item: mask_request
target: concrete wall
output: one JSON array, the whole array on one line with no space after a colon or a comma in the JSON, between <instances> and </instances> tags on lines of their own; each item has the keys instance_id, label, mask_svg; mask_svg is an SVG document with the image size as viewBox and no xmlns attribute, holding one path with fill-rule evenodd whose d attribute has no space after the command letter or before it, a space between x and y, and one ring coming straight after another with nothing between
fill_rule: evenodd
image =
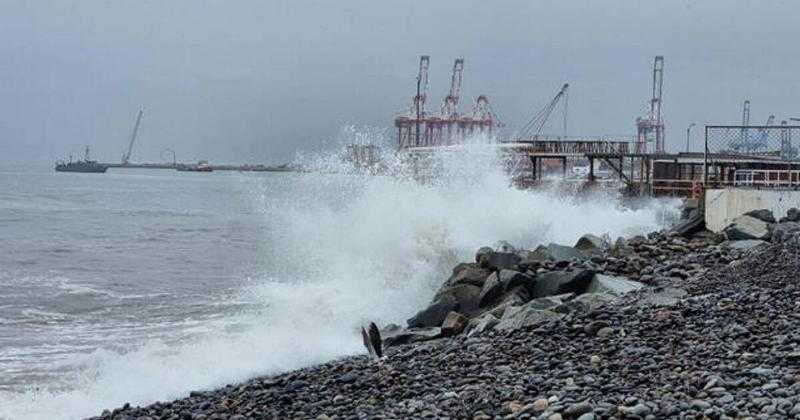
<instances>
[{"instance_id":1,"label":"concrete wall","mask_svg":"<svg viewBox=\"0 0 800 420\"><path fill-rule=\"evenodd\" d=\"M783 217L788 209L792 207L800 208L800 191L780 190L764 190L733 188L711 189L706 191L705 198L705 217L706 227L717 233L731 223L732 219L751 210L767 208L773 211L776 219Z\"/></svg>"}]
</instances>

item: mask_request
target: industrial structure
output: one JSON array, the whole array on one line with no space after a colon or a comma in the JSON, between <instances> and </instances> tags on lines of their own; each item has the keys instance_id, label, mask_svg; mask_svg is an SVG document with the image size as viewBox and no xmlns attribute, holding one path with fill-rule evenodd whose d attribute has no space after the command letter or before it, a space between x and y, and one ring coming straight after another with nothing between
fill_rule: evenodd
<instances>
[{"instance_id":1,"label":"industrial structure","mask_svg":"<svg viewBox=\"0 0 800 420\"><path fill-rule=\"evenodd\" d=\"M129 165L131 155L134 143L137 137L141 121L143 114L143 109L140 109L137 115L130 139L127 150L123 155L121 161L122 165L125 166Z\"/></svg>"},{"instance_id":2,"label":"industrial structure","mask_svg":"<svg viewBox=\"0 0 800 420\"><path fill-rule=\"evenodd\" d=\"M428 73L430 62L430 56L424 55L420 57L418 73L416 81L416 93L412 98L410 109L395 117L394 125L397 130L397 143L398 149L414 147L431 147L458 144L469 136L480 133L491 135L494 128L499 127L500 123L492 109L488 97L483 94L477 97L470 113L459 112L464 66L464 58L457 58L453 65L449 92L444 98L438 113L428 111Z\"/></svg>"},{"instance_id":3,"label":"industrial structure","mask_svg":"<svg viewBox=\"0 0 800 420\"><path fill-rule=\"evenodd\" d=\"M663 113L664 56L655 56L653 63L648 114L636 119L636 134L634 138L598 136L567 137L567 95L570 85L566 82L545 106L533 114L529 121L510 137L492 146L501 154L507 170L511 171L517 185L532 186L553 178L564 178L591 183L602 180L619 182L629 194L696 196L706 187L734 186L789 186L800 188L799 145L793 144L800 134L800 126L774 125L775 116L771 114L763 126L750 126L750 100L745 101L742 110L742 124L737 126L706 126L704 153L667 153L665 145L665 125ZM412 97L410 109L394 119L399 151L412 157L411 162L429 162L424 156L443 151L459 153L463 150L463 138L475 132L492 133L493 129L500 126L486 96L478 96L471 116L458 112L465 60L455 59L452 71L450 89L444 98L438 113L429 112L428 75L430 56L421 56L419 64L416 95ZM559 106L563 104L563 135L543 134L543 129ZM370 162L368 150L353 149L349 153L353 162Z\"/></svg>"},{"instance_id":4,"label":"industrial structure","mask_svg":"<svg viewBox=\"0 0 800 420\"><path fill-rule=\"evenodd\" d=\"M647 153L648 143L654 143L656 153L664 153L665 149L665 127L662 114L662 99L664 67L664 56L656 56L654 60L652 79L652 96L650 100L650 107L647 116L636 118L636 124L637 132L635 149L636 153Z\"/></svg>"}]
</instances>

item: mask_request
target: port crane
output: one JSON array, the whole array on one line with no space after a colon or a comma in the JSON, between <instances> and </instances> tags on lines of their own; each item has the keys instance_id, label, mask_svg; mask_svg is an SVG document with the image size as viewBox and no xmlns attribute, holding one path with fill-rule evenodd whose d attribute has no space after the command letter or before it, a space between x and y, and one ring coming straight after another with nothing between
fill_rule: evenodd
<instances>
[{"instance_id":1,"label":"port crane","mask_svg":"<svg viewBox=\"0 0 800 420\"><path fill-rule=\"evenodd\" d=\"M650 109L648 114L644 117L637 118L636 122L637 130L636 153L647 153L647 143L653 139L655 143L655 153L663 153L665 148L665 127L662 114L662 103L664 60L664 56L656 56L654 60L652 80L652 97L650 100Z\"/></svg>"},{"instance_id":2,"label":"port crane","mask_svg":"<svg viewBox=\"0 0 800 420\"><path fill-rule=\"evenodd\" d=\"M769 132L769 126L773 125L775 121L775 115L769 115L763 127L758 128L755 136L751 137L750 131L751 109L751 104L750 100L745 100L742 109L742 120L741 137L738 142L732 146L736 150L743 150L749 152L753 152L762 149L766 150L768 148Z\"/></svg>"},{"instance_id":3,"label":"port crane","mask_svg":"<svg viewBox=\"0 0 800 420\"><path fill-rule=\"evenodd\" d=\"M453 118L457 116L457 107L460 97L463 77L464 59L462 58L457 58L454 62L451 77L451 82L449 94L444 98L441 109L441 114L442 118Z\"/></svg>"},{"instance_id":4,"label":"port crane","mask_svg":"<svg viewBox=\"0 0 800 420\"><path fill-rule=\"evenodd\" d=\"M564 120L566 123L566 98L569 84L565 83L558 92L547 105L536 113L521 129L520 138L534 140L540 135L544 127L550 116L561 100L564 99L564 110L565 116Z\"/></svg>"},{"instance_id":5,"label":"port crane","mask_svg":"<svg viewBox=\"0 0 800 420\"><path fill-rule=\"evenodd\" d=\"M141 121L143 113L143 109L139 109L136 120L131 136L127 151L122 157L122 165L128 165L132 151L133 146L137 136Z\"/></svg>"}]
</instances>

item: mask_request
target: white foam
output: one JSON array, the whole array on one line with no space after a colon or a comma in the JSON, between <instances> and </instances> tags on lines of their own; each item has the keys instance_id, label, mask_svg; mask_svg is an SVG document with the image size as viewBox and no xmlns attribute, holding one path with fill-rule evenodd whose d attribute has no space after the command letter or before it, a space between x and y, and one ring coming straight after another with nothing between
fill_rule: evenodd
<instances>
[{"instance_id":1,"label":"white foam","mask_svg":"<svg viewBox=\"0 0 800 420\"><path fill-rule=\"evenodd\" d=\"M264 184L264 214L275 226L268 240L277 251L269 255L272 271L233 299L253 303L256 308L214 323L211 332L174 345L155 340L124 354L100 349L73 362L73 374L52 390L30 391L24 394L0 394L0 418L18 419L75 418L87 416L130 402L135 405L185 396L190 390L211 388L257 375L283 371L363 351L355 328L369 320L400 323L429 301L437 285L445 279L455 262L472 260L475 249L502 239L525 248L550 241L571 244L585 232L615 236L641 233L661 227L665 209L673 208L673 202L657 202L636 211L624 209L612 201L596 198L578 202L553 192L520 191L509 186L510 180L496 165L496 156L482 146L470 151L435 158L442 176L425 185L401 176L314 175L282 176L296 188L291 194L281 193L274 183ZM409 173L389 154L389 171L396 174ZM339 163L327 160L328 169Z\"/></svg>"}]
</instances>

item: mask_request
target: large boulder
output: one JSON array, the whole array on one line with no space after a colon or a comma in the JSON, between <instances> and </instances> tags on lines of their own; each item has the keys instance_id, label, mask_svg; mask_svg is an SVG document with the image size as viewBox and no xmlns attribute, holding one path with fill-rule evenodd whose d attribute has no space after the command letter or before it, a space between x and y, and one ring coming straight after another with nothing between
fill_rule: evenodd
<instances>
[{"instance_id":1,"label":"large boulder","mask_svg":"<svg viewBox=\"0 0 800 420\"><path fill-rule=\"evenodd\" d=\"M768 209L755 209L757 210L752 210L745 213L745 215L753 217L767 223L775 223L776 221L772 211Z\"/></svg>"},{"instance_id":2,"label":"large boulder","mask_svg":"<svg viewBox=\"0 0 800 420\"><path fill-rule=\"evenodd\" d=\"M786 216L781 218L780 221L781 223L786 222L800 222L800 209L794 208L790 208L787 212Z\"/></svg>"},{"instance_id":3,"label":"large boulder","mask_svg":"<svg viewBox=\"0 0 800 420\"><path fill-rule=\"evenodd\" d=\"M497 330L513 330L529 326L541 324L553 320L559 319L563 316L552 311L536 309L528 305L506 308L502 318L494 328Z\"/></svg>"},{"instance_id":4,"label":"large boulder","mask_svg":"<svg viewBox=\"0 0 800 420\"><path fill-rule=\"evenodd\" d=\"M588 259L589 255L582 251L572 247L551 243L546 246L542 245L538 246L535 250L528 252L525 256L522 261L523 264L529 264L537 262L554 261L570 261L574 259L583 261Z\"/></svg>"},{"instance_id":5,"label":"large boulder","mask_svg":"<svg viewBox=\"0 0 800 420\"><path fill-rule=\"evenodd\" d=\"M449 294L445 294L431 304L426 308L420 311L407 321L409 328L414 328L437 327L441 326L448 313L458 309L458 303L455 297Z\"/></svg>"},{"instance_id":6,"label":"large boulder","mask_svg":"<svg viewBox=\"0 0 800 420\"><path fill-rule=\"evenodd\" d=\"M579 294L584 293L592 280L594 276L594 272L590 270L580 270L578 271L556 271L543 273L538 275L534 287L530 290L532 298L537 298L562 294L567 293L574 293Z\"/></svg>"},{"instance_id":7,"label":"large boulder","mask_svg":"<svg viewBox=\"0 0 800 420\"><path fill-rule=\"evenodd\" d=\"M532 288L535 281L535 278L517 271L504 269L490 275L485 282L480 294L479 299L480 306L484 307L495 301L507 291L522 286L526 288Z\"/></svg>"},{"instance_id":8,"label":"large boulder","mask_svg":"<svg viewBox=\"0 0 800 420\"><path fill-rule=\"evenodd\" d=\"M749 215L743 215L733 219L733 222L727 227L723 231L727 239L730 240L759 239L764 240L769 239L770 235L769 223Z\"/></svg>"},{"instance_id":9,"label":"large boulder","mask_svg":"<svg viewBox=\"0 0 800 420\"><path fill-rule=\"evenodd\" d=\"M501 317L507 307L516 306L521 306L530 300L530 294L526 288L522 287L518 287L507 291L497 303L493 304L488 312L498 317Z\"/></svg>"},{"instance_id":10,"label":"large boulder","mask_svg":"<svg viewBox=\"0 0 800 420\"><path fill-rule=\"evenodd\" d=\"M629 292L642 289L644 285L638 282L622 277L617 277L600 274L595 274L593 278L584 292L587 293L602 293L617 296L619 296Z\"/></svg>"},{"instance_id":11,"label":"large boulder","mask_svg":"<svg viewBox=\"0 0 800 420\"><path fill-rule=\"evenodd\" d=\"M683 237L690 237L695 234L704 230L705 228L705 218L699 211L695 210L690 213L689 217L678 222L672 229L672 231Z\"/></svg>"},{"instance_id":12,"label":"large boulder","mask_svg":"<svg viewBox=\"0 0 800 420\"><path fill-rule=\"evenodd\" d=\"M500 320L491 314L485 314L479 318L475 318L469 321L467 329L467 336L469 337L482 334L493 329Z\"/></svg>"},{"instance_id":13,"label":"large boulder","mask_svg":"<svg viewBox=\"0 0 800 420\"><path fill-rule=\"evenodd\" d=\"M476 257L481 268L487 269L493 271L504 269L514 269L521 260L520 256L513 252L498 252L494 251L488 252L479 252L485 248L481 248L476 256Z\"/></svg>"},{"instance_id":14,"label":"large boulder","mask_svg":"<svg viewBox=\"0 0 800 420\"><path fill-rule=\"evenodd\" d=\"M580 260L584 260L588 259L588 255L582 251L578 249L572 247L551 243L547 245L547 250L552 261L570 261L574 259Z\"/></svg>"},{"instance_id":15,"label":"large boulder","mask_svg":"<svg viewBox=\"0 0 800 420\"><path fill-rule=\"evenodd\" d=\"M589 254L594 253L602 252L604 250L608 249L610 245L608 241L598 236L590 234L586 234L581 237L575 244L574 248Z\"/></svg>"},{"instance_id":16,"label":"large boulder","mask_svg":"<svg viewBox=\"0 0 800 420\"><path fill-rule=\"evenodd\" d=\"M772 230L771 241L777 243L784 242L793 236L798 232L800 232L800 223L796 222L784 222L773 225Z\"/></svg>"},{"instance_id":17,"label":"large boulder","mask_svg":"<svg viewBox=\"0 0 800 420\"><path fill-rule=\"evenodd\" d=\"M480 306L480 300L481 288L470 284L458 284L456 285L441 289L434 298L434 302L440 300L443 296L448 295L455 299L456 303L455 310L468 315L471 316L477 312Z\"/></svg>"},{"instance_id":18,"label":"large boulder","mask_svg":"<svg viewBox=\"0 0 800 420\"><path fill-rule=\"evenodd\" d=\"M412 343L426 341L442 337L442 332L440 327L432 327L430 328L412 328L396 331L383 337L383 343L387 346L394 346L408 343Z\"/></svg>"},{"instance_id":19,"label":"large boulder","mask_svg":"<svg viewBox=\"0 0 800 420\"><path fill-rule=\"evenodd\" d=\"M482 268L477 264L473 263L461 263L454 268L451 276L445 283L445 285L450 285L467 284L482 287L487 277L491 274L490 270Z\"/></svg>"},{"instance_id":20,"label":"large boulder","mask_svg":"<svg viewBox=\"0 0 800 420\"><path fill-rule=\"evenodd\" d=\"M465 316L457 312L451 311L447 316L444 321L442 325L441 330L442 336L453 336L459 334L463 331L467 324L468 320Z\"/></svg>"}]
</instances>

